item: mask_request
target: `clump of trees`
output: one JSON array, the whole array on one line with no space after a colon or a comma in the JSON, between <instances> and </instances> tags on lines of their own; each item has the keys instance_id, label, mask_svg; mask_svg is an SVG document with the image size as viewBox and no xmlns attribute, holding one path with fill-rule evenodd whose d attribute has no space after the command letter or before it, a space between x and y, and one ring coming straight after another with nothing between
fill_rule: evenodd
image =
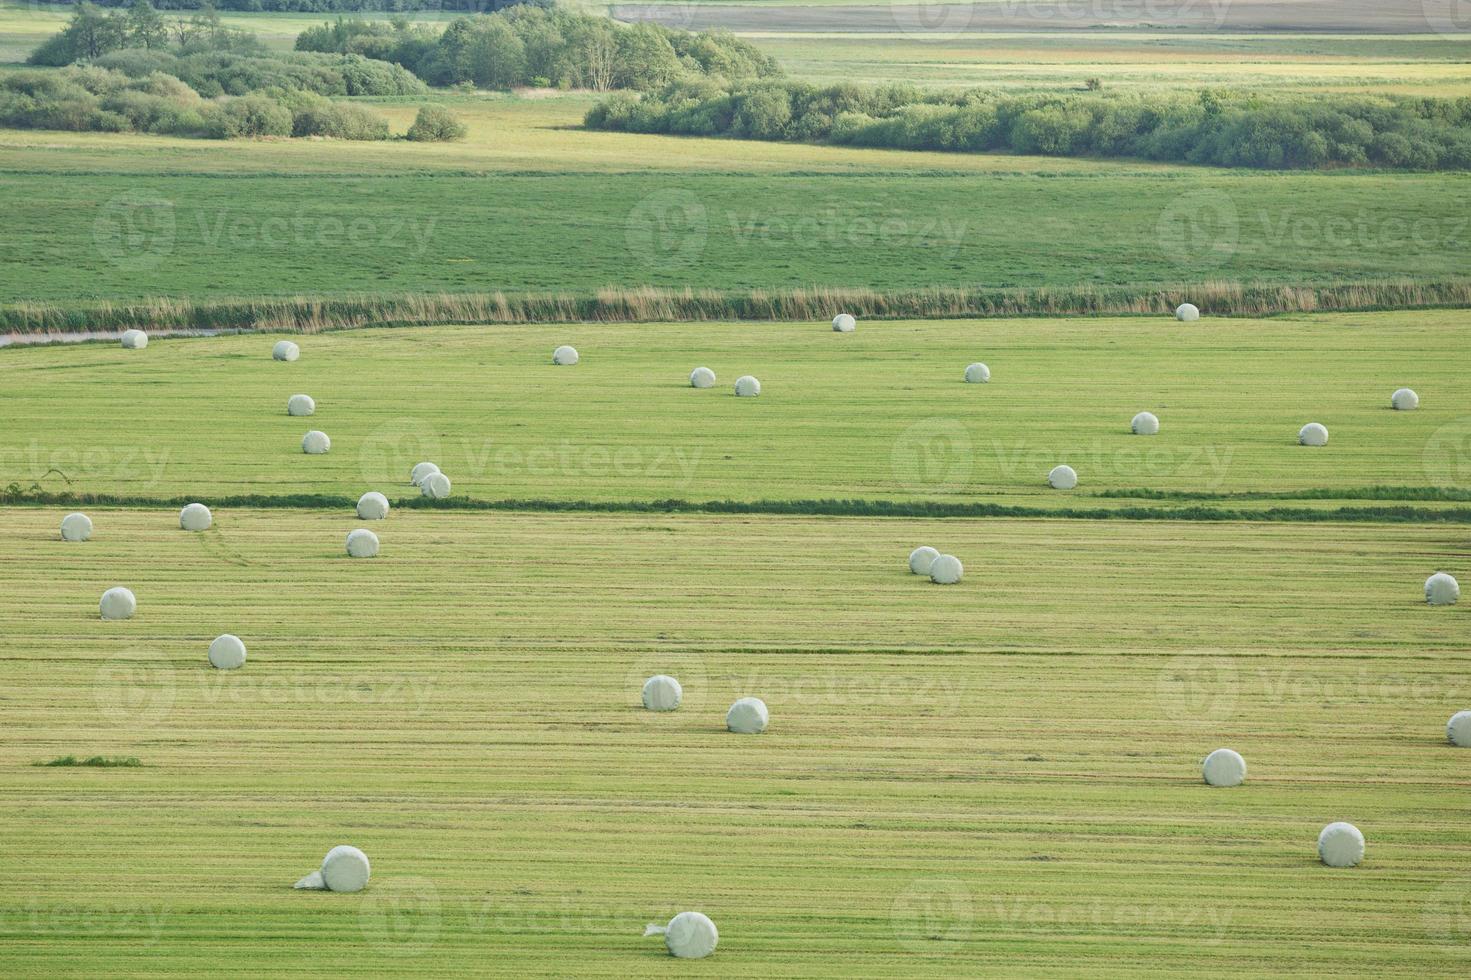
<instances>
[{"instance_id":1,"label":"clump of trees","mask_svg":"<svg viewBox=\"0 0 1471 980\"><path fill-rule=\"evenodd\" d=\"M36 49L27 62L39 66L64 66L80 61L89 61L126 48L160 50L173 46L183 50L239 51L263 54L265 50L251 33L224 27L214 6L206 5L192 17L166 20L148 0L130 0L127 8L109 11L84 0L75 10L67 26Z\"/></svg>"},{"instance_id":2,"label":"clump of trees","mask_svg":"<svg viewBox=\"0 0 1471 980\"><path fill-rule=\"evenodd\" d=\"M486 88L529 86L606 90L617 89L656 90L682 77L715 76L729 80L774 77L781 72L773 59L727 32L695 34L650 24L622 25L609 19L524 2L494 14L455 19L440 32L399 19L389 22L340 19L305 31L297 39L296 50L360 55L400 65L433 86L470 85Z\"/></svg>"},{"instance_id":3,"label":"clump of trees","mask_svg":"<svg viewBox=\"0 0 1471 980\"><path fill-rule=\"evenodd\" d=\"M1121 94L1008 95L982 91L924 92L909 86L825 86L765 80L728 85L699 80L677 82L641 98L616 94L593 108L584 119L589 128L771 140L818 141L860 146L962 152L1012 152L1041 155L1126 157L1237 167L1280 169L1367 165L1422 170L1471 168L1471 98L1443 99L1337 95L1312 96L1243 94L1205 90L1193 96Z\"/></svg>"},{"instance_id":4,"label":"clump of trees","mask_svg":"<svg viewBox=\"0 0 1471 980\"><path fill-rule=\"evenodd\" d=\"M465 138L467 134L467 126L457 117L443 106L426 106L419 109L414 122L406 133L407 140L424 142L457 141Z\"/></svg>"}]
</instances>

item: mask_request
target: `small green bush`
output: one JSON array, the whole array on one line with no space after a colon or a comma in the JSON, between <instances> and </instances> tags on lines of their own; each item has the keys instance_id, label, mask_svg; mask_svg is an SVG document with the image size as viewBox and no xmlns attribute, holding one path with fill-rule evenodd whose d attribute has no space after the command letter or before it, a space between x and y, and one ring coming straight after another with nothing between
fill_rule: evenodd
<instances>
[{"instance_id":1,"label":"small green bush","mask_svg":"<svg viewBox=\"0 0 1471 980\"><path fill-rule=\"evenodd\" d=\"M406 138L413 141L456 141L466 138L468 128L453 114L441 106L425 106L420 108L413 123L406 134Z\"/></svg>"}]
</instances>

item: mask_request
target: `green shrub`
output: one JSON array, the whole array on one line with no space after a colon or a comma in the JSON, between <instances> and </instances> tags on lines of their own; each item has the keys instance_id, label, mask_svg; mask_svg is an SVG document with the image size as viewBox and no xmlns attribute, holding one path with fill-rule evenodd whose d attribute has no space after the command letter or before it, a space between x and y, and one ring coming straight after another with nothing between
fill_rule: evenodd
<instances>
[{"instance_id":1,"label":"green shrub","mask_svg":"<svg viewBox=\"0 0 1471 980\"><path fill-rule=\"evenodd\" d=\"M407 139L414 141L456 141L466 138L468 128L453 114L441 106L425 106L420 108L413 123L406 134Z\"/></svg>"}]
</instances>

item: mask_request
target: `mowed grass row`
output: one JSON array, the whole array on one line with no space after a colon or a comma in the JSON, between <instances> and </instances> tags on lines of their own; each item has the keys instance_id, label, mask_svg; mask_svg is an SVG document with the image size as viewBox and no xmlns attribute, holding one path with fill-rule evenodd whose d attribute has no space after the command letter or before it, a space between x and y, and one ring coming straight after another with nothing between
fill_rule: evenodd
<instances>
[{"instance_id":1,"label":"mowed grass row","mask_svg":"<svg viewBox=\"0 0 1471 980\"><path fill-rule=\"evenodd\" d=\"M385 493L393 500L417 494L407 478L414 463L433 460L452 478L455 497L489 501L804 500L842 498L1070 507L1170 506L1173 502L1097 496L1131 490L1200 496L1261 491L1323 503L1367 487L1390 486L1408 502L1471 489L1468 359L1462 310L1177 323L1172 318L863 322L854 334L834 334L827 323L450 327L355 331L300 337L300 361L273 362L270 334L156 340L142 352L107 343L2 350L9 421L0 437L0 487L156 499ZM1045 487L1047 471L1062 462L1078 470L1079 490L1064 494ZM1298 429L1311 420L1327 425L1332 441L1322 450L1297 446ZM302 454L301 436L312 428L327 432L333 447L325 457ZM1155 438L1130 435L1133 414L1148 410L1163 423ZM1410 385L1422 398L1417 412L1391 411L1390 393ZM289 417L285 402L298 392L317 399L314 417ZM731 385L745 373L763 381L759 399L736 398ZM687 375L701 364L718 372L714 390L690 389ZM963 384L964 367L975 360L991 366L991 384ZM576 367L553 366L550 352L568 342L582 353Z\"/></svg>"},{"instance_id":2,"label":"mowed grass row","mask_svg":"<svg viewBox=\"0 0 1471 980\"><path fill-rule=\"evenodd\" d=\"M55 541L56 511L0 511L0 572L10 584L0 666L7 707L0 776L9 832L0 856L0 963L7 974L175 974L233 958L240 973L513 970L523 975L653 975L675 967L639 929L684 908L703 909L722 929L719 954L678 973L771 976L1113 974L1129 970L1454 976L1468 963L1463 908L1471 878L1464 754L1444 745L1444 719L1468 703L1464 609L1427 609L1417 593L1427 567L1471 574L1464 536L1442 528L676 518L396 513L380 526L381 558L354 562L340 553L351 514L220 509L209 533L179 532L171 510L93 510L98 533L84 546ZM374 861L373 885L359 896L293 892L289 886L337 842L361 845ZM1334 872L1315 863L1315 833L1333 819L1353 819L1369 837L1368 859L1355 871ZM965 557L966 582L941 589L905 572L904 557L923 541ZM1198 781L1199 758L1222 744L1245 753L1252 775L1240 790L1210 790ZM766 699L774 719L766 735L741 738L721 731L725 706L747 693ZM665 670L684 681L686 704L670 716L637 707L642 678ZM245 638L251 657L241 672L211 672L204 659L209 639L227 630ZM94 610L101 589L124 581L139 595L137 618L104 624ZM141 769L35 768L62 755L137 756Z\"/></svg>"},{"instance_id":3,"label":"mowed grass row","mask_svg":"<svg viewBox=\"0 0 1471 980\"><path fill-rule=\"evenodd\" d=\"M569 173L370 176L136 176L127 173L0 173L10 228L0 249L0 303L185 296L197 301L236 296L433 292L558 291L584 296L609 285L745 290L832 286L894 290L948 286L1138 285L1225 280L1296 285L1405 277L1450 278L1467 268L1471 178L1453 174L1286 174L1125 168L1081 174L961 174L957 173L757 174ZM669 137L638 142L641 153L680 155L683 141Z\"/></svg>"}]
</instances>

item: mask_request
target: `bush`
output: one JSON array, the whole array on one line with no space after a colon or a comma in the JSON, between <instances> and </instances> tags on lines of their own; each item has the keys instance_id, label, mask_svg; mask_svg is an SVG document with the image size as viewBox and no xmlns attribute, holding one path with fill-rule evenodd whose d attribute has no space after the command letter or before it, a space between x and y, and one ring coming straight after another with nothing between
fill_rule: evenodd
<instances>
[{"instance_id":1,"label":"bush","mask_svg":"<svg viewBox=\"0 0 1471 980\"><path fill-rule=\"evenodd\" d=\"M419 109L414 122L406 134L406 138L413 141L456 141L466 138L468 128L459 119L446 109L440 106L424 106Z\"/></svg>"},{"instance_id":2,"label":"bush","mask_svg":"<svg viewBox=\"0 0 1471 980\"><path fill-rule=\"evenodd\" d=\"M207 135L212 138L227 139L272 136L288 136L292 134L293 120L291 112L284 106L263 95L253 94L214 103L205 117Z\"/></svg>"}]
</instances>

